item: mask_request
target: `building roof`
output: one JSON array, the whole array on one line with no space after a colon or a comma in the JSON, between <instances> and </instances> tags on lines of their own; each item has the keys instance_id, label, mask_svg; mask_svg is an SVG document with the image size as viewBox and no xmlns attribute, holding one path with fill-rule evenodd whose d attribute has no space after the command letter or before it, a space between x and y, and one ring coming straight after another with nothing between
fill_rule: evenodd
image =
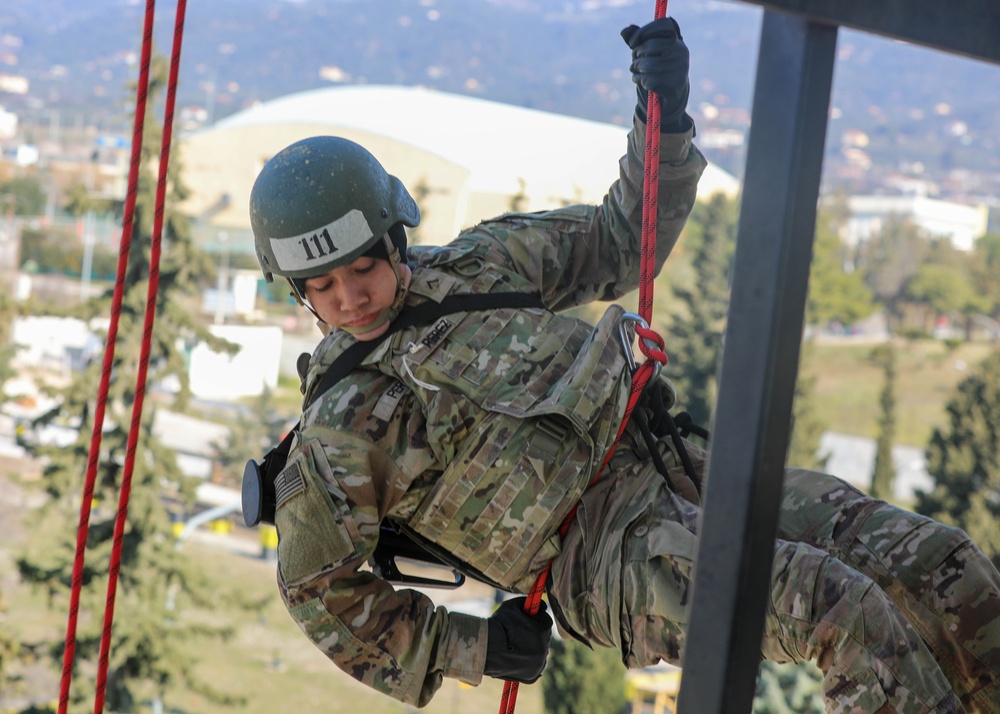
<instances>
[{"instance_id":1,"label":"building roof","mask_svg":"<svg viewBox=\"0 0 1000 714\"><path fill-rule=\"evenodd\" d=\"M882 219L893 215L907 219L933 236L946 236L954 246L961 250L971 250L977 238L987 233L989 212L985 205L973 206L921 196L906 196L868 195L864 196L849 196L848 201L851 217L848 226L848 241L851 245L868 239L874 234L882 230Z\"/></svg>"},{"instance_id":2,"label":"building roof","mask_svg":"<svg viewBox=\"0 0 1000 714\"><path fill-rule=\"evenodd\" d=\"M501 192L517 191L516 178L522 178L536 186L567 184L589 189L593 182L606 188L617 175L617 160L624 151L627 128L418 87L362 85L331 87L292 94L246 109L215 124L214 130L263 125L322 124L383 135L424 150L469 170L473 190ZM738 191L738 179L711 164L703 178L698 195L708 195L720 189L732 196Z\"/></svg>"}]
</instances>

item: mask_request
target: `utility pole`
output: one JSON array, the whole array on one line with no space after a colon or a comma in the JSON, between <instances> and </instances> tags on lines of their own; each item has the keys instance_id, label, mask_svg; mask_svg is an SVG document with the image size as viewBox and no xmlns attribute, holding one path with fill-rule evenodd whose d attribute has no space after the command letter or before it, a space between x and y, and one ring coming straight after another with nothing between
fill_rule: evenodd
<instances>
[{"instance_id":1,"label":"utility pole","mask_svg":"<svg viewBox=\"0 0 1000 714\"><path fill-rule=\"evenodd\" d=\"M95 216L93 210L88 210L84 218L84 224L83 245L84 249L81 269L80 288L80 297L81 301L86 301L89 297L95 238Z\"/></svg>"},{"instance_id":2,"label":"utility pole","mask_svg":"<svg viewBox=\"0 0 1000 714\"><path fill-rule=\"evenodd\" d=\"M214 323L218 325L224 323L226 308L228 305L228 296L229 292L228 283L228 267L229 262L228 239L228 233L224 231L219 231L218 238L221 252L220 257L220 268L218 274Z\"/></svg>"}]
</instances>

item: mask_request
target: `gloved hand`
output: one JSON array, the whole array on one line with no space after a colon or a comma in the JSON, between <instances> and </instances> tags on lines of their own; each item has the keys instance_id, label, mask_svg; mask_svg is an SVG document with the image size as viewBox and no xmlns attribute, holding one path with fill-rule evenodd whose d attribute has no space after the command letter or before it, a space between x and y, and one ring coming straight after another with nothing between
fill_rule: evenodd
<instances>
[{"instance_id":1,"label":"gloved hand","mask_svg":"<svg viewBox=\"0 0 1000 714\"><path fill-rule=\"evenodd\" d=\"M692 120L685 115L689 94L689 51L683 40L678 24L673 18L666 17L655 20L642 27L631 25L621 31L621 36L632 50L632 61L630 68L634 82L637 86L637 110L641 119L645 122L648 102L648 92L652 91L660 96L661 118L661 132L678 133L690 127Z\"/></svg>"},{"instance_id":2,"label":"gloved hand","mask_svg":"<svg viewBox=\"0 0 1000 714\"><path fill-rule=\"evenodd\" d=\"M523 611L526 597L505 600L488 620L488 635L485 674L492 677L529 684L538 680L545 666L553 621L546 611L546 604L542 600L539 612L532 617Z\"/></svg>"}]
</instances>

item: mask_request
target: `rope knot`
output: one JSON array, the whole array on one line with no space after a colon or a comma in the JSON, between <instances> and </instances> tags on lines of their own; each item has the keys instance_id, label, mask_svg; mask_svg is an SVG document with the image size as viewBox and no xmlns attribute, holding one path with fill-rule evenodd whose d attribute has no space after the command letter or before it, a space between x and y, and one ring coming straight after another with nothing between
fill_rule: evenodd
<instances>
[{"instance_id":1,"label":"rope knot","mask_svg":"<svg viewBox=\"0 0 1000 714\"><path fill-rule=\"evenodd\" d=\"M639 349L647 359L651 359L661 365L666 365L668 361L668 357L665 352L665 339L655 331L640 324L635 325L636 335L640 338L638 341Z\"/></svg>"}]
</instances>

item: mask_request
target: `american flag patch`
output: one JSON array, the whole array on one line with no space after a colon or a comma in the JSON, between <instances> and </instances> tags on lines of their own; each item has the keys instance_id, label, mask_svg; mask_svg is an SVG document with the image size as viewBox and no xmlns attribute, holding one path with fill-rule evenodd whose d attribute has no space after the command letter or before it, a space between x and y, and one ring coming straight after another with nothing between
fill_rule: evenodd
<instances>
[{"instance_id":1,"label":"american flag patch","mask_svg":"<svg viewBox=\"0 0 1000 714\"><path fill-rule=\"evenodd\" d=\"M302 473L300 463L296 461L290 464L279 474L275 480L275 487L276 507L280 507L285 502L292 497L305 490L306 486L305 480Z\"/></svg>"}]
</instances>

